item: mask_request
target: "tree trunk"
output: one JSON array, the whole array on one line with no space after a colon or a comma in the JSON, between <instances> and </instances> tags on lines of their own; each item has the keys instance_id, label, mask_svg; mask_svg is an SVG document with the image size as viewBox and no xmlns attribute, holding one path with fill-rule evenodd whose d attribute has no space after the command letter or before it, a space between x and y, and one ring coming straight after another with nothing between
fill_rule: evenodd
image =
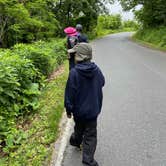
<instances>
[{"instance_id":1,"label":"tree trunk","mask_svg":"<svg viewBox=\"0 0 166 166\"><path fill-rule=\"evenodd\" d=\"M67 25L70 26L70 16L71 4L68 5L67 16Z\"/></svg>"}]
</instances>

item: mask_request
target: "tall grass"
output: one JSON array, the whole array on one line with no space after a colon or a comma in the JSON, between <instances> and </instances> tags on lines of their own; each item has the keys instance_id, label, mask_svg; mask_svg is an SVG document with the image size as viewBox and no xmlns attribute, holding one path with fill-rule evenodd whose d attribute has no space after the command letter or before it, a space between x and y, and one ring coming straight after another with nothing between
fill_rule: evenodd
<instances>
[{"instance_id":1,"label":"tall grass","mask_svg":"<svg viewBox=\"0 0 166 166\"><path fill-rule=\"evenodd\" d=\"M154 47L161 48L165 50L166 48L166 27L158 27L160 28L155 28L143 29L139 30L134 36L134 39L137 39L153 45Z\"/></svg>"}]
</instances>

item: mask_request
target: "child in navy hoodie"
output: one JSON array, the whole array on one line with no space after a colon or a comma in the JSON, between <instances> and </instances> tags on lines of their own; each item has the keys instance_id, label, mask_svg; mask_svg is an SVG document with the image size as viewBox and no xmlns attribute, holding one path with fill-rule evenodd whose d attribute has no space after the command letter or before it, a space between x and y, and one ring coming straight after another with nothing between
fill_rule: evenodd
<instances>
[{"instance_id":1,"label":"child in navy hoodie","mask_svg":"<svg viewBox=\"0 0 166 166\"><path fill-rule=\"evenodd\" d=\"M83 146L83 156L82 161L85 165L92 166L98 166L98 164L94 158L94 154L96 149L97 141L97 117L101 111L103 95L102 94L102 88L105 84L105 80L103 75L101 71L96 64L91 62L92 56L92 49L89 43L80 43L75 46L67 52L71 53L75 53L75 60L76 64L74 68L71 69L69 75L66 86L65 93L65 106L68 118L69 118L73 115L74 120L75 124L74 131L70 138L70 144L74 146L80 147L81 143Z\"/></svg>"}]
</instances>

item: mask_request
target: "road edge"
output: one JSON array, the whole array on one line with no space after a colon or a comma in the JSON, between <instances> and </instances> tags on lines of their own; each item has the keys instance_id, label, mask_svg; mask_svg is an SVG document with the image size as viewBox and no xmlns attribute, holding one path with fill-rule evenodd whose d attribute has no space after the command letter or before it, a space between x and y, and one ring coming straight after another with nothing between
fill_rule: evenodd
<instances>
[{"instance_id":1,"label":"road edge","mask_svg":"<svg viewBox=\"0 0 166 166\"><path fill-rule=\"evenodd\" d=\"M153 49L151 50L159 51L165 53L166 53L166 49L164 48L158 47L153 44L154 43L149 43L139 39L135 38L133 37L135 36L131 36L130 39L132 41L135 43L137 43L137 44L146 48Z\"/></svg>"},{"instance_id":2,"label":"road edge","mask_svg":"<svg viewBox=\"0 0 166 166\"><path fill-rule=\"evenodd\" d=\"M72 119L68 119L66 116L66 113L64 112L62 117L61 120L59 127L60 133L58 138L54 144L53 150L52 157L50 164L50 166L61 166L62 164L63 159L64 157L64 153L70 136L70 131L72 127L73 121Z\"/></svg>"}]
</instances>

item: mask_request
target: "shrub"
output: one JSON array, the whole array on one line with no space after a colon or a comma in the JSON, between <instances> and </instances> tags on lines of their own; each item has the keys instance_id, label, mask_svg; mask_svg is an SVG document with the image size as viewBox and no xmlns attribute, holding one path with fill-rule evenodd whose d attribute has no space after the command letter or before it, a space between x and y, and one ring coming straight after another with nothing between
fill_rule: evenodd
<instances>
[{"instance_id":1,"label":"shrub","mask_svg":"<svg viewBox=\"0 0 166 166\"><path fill-rule=\"evenodd\" d=\"M127 21L123 21L123 27L126 28L130 28L134 30L138 30L139 26L139 25L136 21L132 20L125 20Z\"/></svg>"},{"instance_id":2,"label":"shrub","mask_svg":"<svg viewBox=\"0 0 166 166\"><path fill-rule=\"evenodd\" d=\"M118 14L116 15L102 15L98 17L97 29L106 29L113 30L121 28L122 23L121 18L122 17Z\"/></svg>"},{"instance_id":3,"label":"shrub","mask_svg":"<svg viewBox=\"0 0 166 166\"><path fill-rule=\"evenodd\" d=\"M0 132L1 130L0 137L0 143L3 143L5 140L5 144L11 147L13 141L11 141L11 136L13 131L15 131L16 118L21 115L23 115L29 112L30 111L35 110L39 107L37 100L38 95L40 94L39 90L40 75L37 69L36 70L30 60L22 58L21 58L17 55L12 55L8 54L6 55L0 56Z\"/></svg>"},{"instance_id":4,"label":"shrub","mask_svg":"<svg viewBox=\"0 0 166 166\"><path fill-rule=\"evenodd\" d=\"M18 128L17 123L17 119L23 118L36 110L39 106L38 97L40 93L41 88L44 84L43 78L48 76L51 72L61 64L62 64L66 56L64 44L64 40L53 40L47 43L41 41L31 44L27 45L23 44L18 44L13 47L12 50L0 50L0 150L3 146L3 150L8 153L13 149L17 147L21 140L25 138L25 134L22 130Z\"/></svg>"},{"instance_id":5,"label":"shrub","mask_svg":"<svg viewBox=\"0 0 166 166\"><path fill-rule=\"evenodd\" d=\"M62 40L57 40L55 43L55 40L47 43L42 41L37 42L32 45L18 44L13 47L13 51L21 56L21 57L30 59L36 68L45 76L47 76L64 61L65 57L65 52L64 41Z\"/></svg>"},{"instance_id":6,"label":"shrub","mask_svg":"<svg viewBox=\"0 0 166 166\"><path fill-rule=\"evenodd\" d=\"M158 28L154 28L142 29L138 31L135 35L135 38L139 39L152 44L158 47L165 48L166 48L166 28L164 27L160 27Z\"/></svg>"}]
</instances>

